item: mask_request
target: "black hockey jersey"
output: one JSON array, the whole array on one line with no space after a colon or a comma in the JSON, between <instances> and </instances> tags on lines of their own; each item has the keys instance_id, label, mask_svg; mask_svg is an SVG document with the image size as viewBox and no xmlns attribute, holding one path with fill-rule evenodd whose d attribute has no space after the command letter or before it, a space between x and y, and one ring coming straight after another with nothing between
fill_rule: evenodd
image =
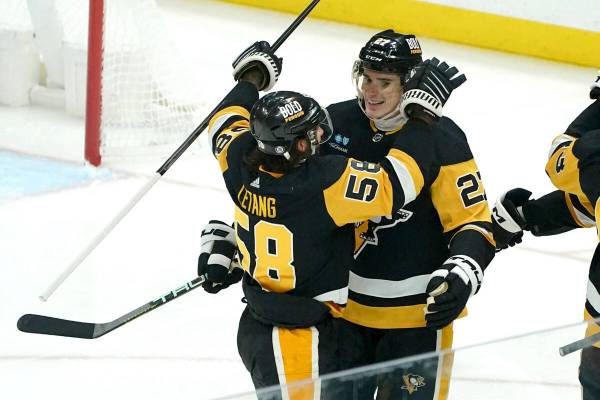
<instances>
[{"instance_id":1,"label":"black hockey jersey","mask_svg":"<svg viewBox=\"0 0 600 400\"><path fill-rule=\"evenodd\" d=\"M355 260L351 268L349 283L349 300L343 316L353 323L374 328L413 328L425 326L424 309L427 295L425 291L431 273L453 254L467 257L483 271L493 257L495 244L491 231L491 218L481 177L464 134L454 122L444 116L435 126L412 135L407 132L407 126L391 132L379 131L360 109L355 99L328 106L334 129L332 139L323 146L322 153L341 154L372 162L382 161L398 139L405 137L415 152L429 153L436 161L435 166L428 171L424 190L411 202L395 213L357 224L355 231Z\"/></svg>"},{"instance_id":2,"label":"black hockey jersey","mask_svg":"<svg viewBox=\"0 0 600 400\"><path fill-rule=\"evenodd\" d=\"M569 194L566 200L576 222L583 227L594 226L594 204L600 193L596 177L599 170L594 170L594 164L600 164L600 101L597 100L584 110L570 125L564 134L559 135L553 140L545 170L554 185L559 189ZM581 170L589 170L582 174Z\"/></svg>"},{"instance_id":3,"label":"black hockey jersey","mask_svg":"<svg viewBox=\"0 0 600 400\"><path fill-rule=\"evenodd\" d=\"M431 154L418 152L414 157L421 159L420 164L410 154L412 145L404 151L400 142L378 165L338 156L311 157L298 167L285 174L272 173L263 169L253 172L243 163L244 155L257 144L249 131L249 111L258 97L256 90L251 84L241 82L237 85L211 120L208 128L213 153L220 166L227 189L235 205L235 228L242 266L249 276L266 291L312 298L323 301L345 304L347 295L348 267L352 262L353 242L353 223L379 215L390 215L415 198L423 187L429 169L418 165L427 165L424 159L433 160Z\"/></svg>"},{"instance_id":4,"label":"black hockey jersey","mask_svg":"<svg viewBox=\"0 0 600 400\"><path fill-rule=\"evenodd\" d=\"M575 228L597 226L600 209L597 201L600 195L600 101L597 100L588 107L570 124L565 133L558 136L553 140L547 164L545 169L552 182L559 190L527 203L523 208L525 218L533 234L540 236L560 233ZM600 244L599 242L590 266L589 279L586 296L585 319L600 318ZM587 336L600 331L600 325L590 325Z\"/></svg>"}]
</instances>

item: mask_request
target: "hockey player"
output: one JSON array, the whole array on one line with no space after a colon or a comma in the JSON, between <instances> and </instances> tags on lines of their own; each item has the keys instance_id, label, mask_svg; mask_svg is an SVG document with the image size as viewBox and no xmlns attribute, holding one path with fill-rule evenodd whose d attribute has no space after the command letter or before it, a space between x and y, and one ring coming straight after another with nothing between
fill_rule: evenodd
<instances>
[{"instance_id":1,"label":"hockey player","mask_svg":"<svg viewBox=\"0 0 600 400\"><path fill-rule=\"evenodd\" d=\"M328 114L314 99L296 92L272 92L258 100L258 91L273 87L282 63L271 51L265 42L257 42L234 62L234 75L239 82L209 123L209 139L229 193L235 204L235 228L213 221L203 233L203 253L199 258L199 274L207 273L209 290L217 291L221 283L229 284L236 279L227 273L235 246L239 249L240 263L245 272L242 283L247 306L241 318L238 333L238 349L256 388L308 379L340 369L339 329L341 308L347 298L348 265L352 263L353 223L380 215L392 215L434 184L441 169L440 162L452 156L446 150L462 146L461 138L430 128L431 115L441 110L452 90L464 82L464 76L455 77L457 70L435 60L421 63L410 80L414 100L405 101L406 111L410 116L403 135L398 137L378 164L337 156L315 156L321 144L329 138L332 129ZM337 392L339 388L322 387L316 382L308 386L283 388L282 397L294 398L349 398ZM463 285L474 292L480 282L475 270L462 273L468 281ZM422 102L423 98L433 99L434 94L440 101ZM436 81L434 90L426 83Z\"/></svg>"},{"instance_id":2,"label":"hockey player","mask_svg":"<svg viewBox=\"0 0 600 400\"><path fill-rule=\"evenodd\" d=\"M452 320L466 314L464 309L468 299L479 290L484 270L494 256L494 241L491 232L491 218L480 174L464 134L452 120L443 116L440 109L435 112L436 122L428 128L449 142L447 147L435 149L440 162L433 176L433 184L421 191L415 200L394 213L357 224L355 253L350 275L348 303L343 315L347 322L343 337L347 366L352 367L450 348L452 343ZM406 92L405 74L421 62L422 51L416 36L387 30L374 35L362 48L353 68L353 78L358 98L330 105L328 109L334 126L333 138L322 148L322 154L337 154L373 162L383 160L395 141L404 136L408 128L406 117L401 111L404 101L410 100L411 92ZM448 356L433 364L415 366L408 370L377 378L378 382L362 382L359 398L372 399L377 384L379 398L405 398L409 393L411 399L446 399L452 359ZM449 284L449 291L434 298L434 303L424 312L429 295L443 280ZM424 136L414 135L414 147L425 148L431 145ZM420 385L413 385L410 378L417 376Z\"/></svg>"},{"instance_id":3,"label":"hockey player","mask_svg":"<svg viewBox=\"0 0 600 400\"><path fill-rule=\"evenodd\" d=\"M536 200L530 198L532 193L522 188L513 189L505 193L497 200L493 212L495 233L499 250L509 247L521 242L524 230L538 236L559 234L577 228L595 226L598 231L600 218L600 203L598 199L600 195L600 74L592 86L590 98L596 100L578 115L565 132L553 140L548 161L545 169L552 182L559 190L547 194ZM579 379L582 386L584 400L600 399L600 342L593 346L583 349L580 362ZM584 314L586 320L596 320L588 325L586 336L600 332L600 244L598 244L591 262Z\"/></svg>"}]
</instances>

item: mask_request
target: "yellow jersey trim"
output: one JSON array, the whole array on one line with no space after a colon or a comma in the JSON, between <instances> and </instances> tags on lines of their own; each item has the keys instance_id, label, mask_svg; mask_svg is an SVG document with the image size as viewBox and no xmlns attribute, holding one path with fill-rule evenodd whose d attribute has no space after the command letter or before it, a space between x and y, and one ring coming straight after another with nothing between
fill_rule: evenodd
<instances>
[{"instance_id":1,"label":"yellow jersey trim","mask_svg":"<svg viewBox=\"0 0 600 400\"><path fill-rule=\"evenodd\" d=\"M411 176L414 183L414 190L417 195L420 193L424 186L424 178L420 169L417 163L413 157L406 153L396 148L389 149L388 155L400 161L408 170Z\"/></svg>"},{"instance_id":2,"label":"yellow jersey trim","mask_svg":"<svg viewBox=\"0 0 600 400\"><path fill-rule=\"evenodd\" d=\"M377 307L364 305L349 299L343 313L343 318L355 324L367 327L382 329L392 329L421 328L426 326L425 315L424 310L427 304L420 304L404 306L382 307ZM458 317L461 318L468 315L466 307Z\"/></svg>"},{"instance_id":3,"label":"yellow jersey trim","mask_svg":"<svg viewBox=\"0 0 600 400\"><path fill-rule=\"evenodd\" d=\"M593 322L589 322L586 330L585 337L588 337L598 333L600 333L600 327L597 323ZM589 313L587 310L584 310L584 319L587 321L593 321L594 319ZM600 343L596 343L595 342L594 347L599 348L600 348Z\"/></svg>"},{"instance_id":4,"label":"yellow jersey trim","mask_svg":"<svg viewBox=\"0 0 600 400\"><path fill-rule=\"evenodd\" d=\"M476 231L482 235L494 248L496 247L496 243L492 233L481 227L471 224L467 224L455 233L452 237L453 238L460 232L462 232L468 230L472 230Z\"/></svg>"},{"instance_id":5,"label":"yellow jersey trim","mask_svg":"<svg viewBox=\"0 0 600 400\"><path fill-rule=\"evenodd\" d=\"M440 218L445 233L471 222L478 221L491 222L491 215L484 190L475 161L472 159L467 161L455 164L442 166L436 179L431 186L431 198Z\"/></svg>"}]
</instances>

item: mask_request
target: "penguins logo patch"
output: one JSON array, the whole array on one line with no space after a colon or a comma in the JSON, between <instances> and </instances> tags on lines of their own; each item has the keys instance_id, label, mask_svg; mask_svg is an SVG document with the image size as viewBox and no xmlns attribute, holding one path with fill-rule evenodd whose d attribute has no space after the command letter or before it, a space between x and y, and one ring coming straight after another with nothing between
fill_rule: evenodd
<instances>
[{"instance_id":1,"label":"penguins logo patch","mask_svg":"<svg viewBox=\"0 0 600 400\"><path fill-rule=\"evenodd\" d=\"M419 387L425 386L425 379L421 376L409 373L403 375L404 385L400 388L408 390L409 395L417 391Z\"/></svg>"}]
</instances>

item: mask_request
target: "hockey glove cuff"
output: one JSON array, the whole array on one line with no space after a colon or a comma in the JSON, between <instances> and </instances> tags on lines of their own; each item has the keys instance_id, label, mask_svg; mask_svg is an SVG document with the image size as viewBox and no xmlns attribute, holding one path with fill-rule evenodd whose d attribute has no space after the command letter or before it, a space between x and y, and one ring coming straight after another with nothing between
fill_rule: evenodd
<instances>
[{"instance_id":1,"label":"hockey glove cuff","mask_svg":"<svg viewBox=\"0 0 600 400\"><path fill-rule=\"evenodd\" d=\"M402 99L401 110L404 115L409 118L416 117L418 112L423 111L434 117L442 117L442 113L443 107L449 98L453 90L457 88L465 82L466 78L464 74L459 74L457 67L451 67L445 62L440 62L436 57L430 60L426 60L418 65L410 71L404 85L404 93Z\"/></svg>"},{"instance_id":2,"label":"hockey glove cuff","mask_svg":"<svg viewBox=\"0 0 600 400\"><path fill-rule=\"evenodd\" d=\"M525 189L519 188L515 188L501 195L496 202L492 211L492 221L497 251L511 247L522 241L523 230L528 230L526 222L521 210L522 206L528 202L532 193Z\"/></svg>"},{"instance_id":3,"label":"hockey glove cuff","mask_svg":"<svg viewBox=\"0 0 600 400\"><path fill-rule=\"evenodd\" d=\"M589 94L591 99L600 99L600 71L598 71L598 74L590 88L590 94Z\"/></svg>"},{"instance_id":4,"label":"hockey glove cuff","mask_svg":"<svg viewBox=\"0 0 600 400\"><path fill-rule=\"evenodd\" d=\"M281 72L283 60L275 55L268 42L264 41L256 42L239 55L233 63L233 76L236 81L242 80L246 80L250 81L256 85L259 91L268 91L275 85Z\"/></svg>"},{"instance_id":5,"label":"hockey glove cuff","mask_svg":"<svg viewBox=\"0 0 600 400\"><path fill-rule=\"evenodd\" d=\"M201 253L198 258L198 276L206 275L207 279L202 285L205 290L210 293L216 293L241 279L243 272L235 260L237 250L235 238L235 233L232 227L220 221L212 220L202 229L201 242Z\"/></svg>"},{"instance_id":6,"label":"hockey glove cuff","mask_svg":"<svg viewBox=\"0 0 600 400\"><path fill-rule=\"evenodd\" d=\"M425 312L426 327L436 330L442 328L453 322L460 314L465 307L469 298L475 294L479 290L483 276L483 272L478 263L468 256L460 255L450 257L441 268L433 272L430 277L426 290L429 295Z\"/></svg>"}]
</instances>

